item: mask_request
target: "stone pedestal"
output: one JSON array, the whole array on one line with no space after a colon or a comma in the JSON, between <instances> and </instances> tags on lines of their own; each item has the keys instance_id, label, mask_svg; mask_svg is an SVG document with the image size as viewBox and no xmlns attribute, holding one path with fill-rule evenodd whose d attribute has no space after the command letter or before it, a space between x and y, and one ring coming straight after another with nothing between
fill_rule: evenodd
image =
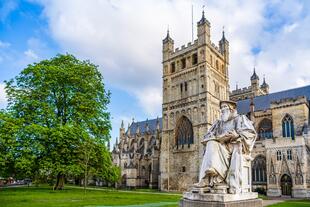
<instances>
[{"instance_id":1,"label":"stone pedestal","mask_svg":"<svg viewBox=\"0 0 310 207\"><path fill-rule=\"evenodd\" d=\"M213 207L262 207L262 200L258 198L258 194L254 192L249 192L237 194L232 194L212 193L205 193L209 191L208 190L203 188L199 189L194 189L189 192L185 192L179 204L180 207L204 207L208 206Z\"/></svg>"}]
</instances>

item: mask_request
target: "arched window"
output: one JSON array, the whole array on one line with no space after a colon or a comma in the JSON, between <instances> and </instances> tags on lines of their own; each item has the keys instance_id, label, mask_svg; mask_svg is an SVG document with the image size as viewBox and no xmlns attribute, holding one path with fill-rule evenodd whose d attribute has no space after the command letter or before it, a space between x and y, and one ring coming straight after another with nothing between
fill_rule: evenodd
<instances>
[{"instance_id":1,"label":"arched window","mask_svg":"<svg viewBox=\"0 0 310 207\"><path fill-rule=\"evenodd\" d=\"M283 137L291 137L293 140L295 136L294 133L294 125L293 120L291 116L287 114L283 119L282 122L282 131Z\"/></svg>"},{"instance_id":2,"label":"arched window","mask_svg":"<svg viewBox=\"0 0 310 207\"><path fill-rule=\"evenodd\" d=\"M132 153L134 152L134 147L133 143L130 147L129 152Z\"/></svg>"},{"instance_id":3,"label":"arched window","mask_svg":"<svg viewBox=\"0 0 310 207\"><path fill-rule=\"evenodd\" d=\"M187 144L188 146L193 143L193 129L192 124L188 118L184 116L183 116L178 120L176 128L175 135L176 144L177 148L182 147L182 148Z\"/></svg>"},{"instance_id":4,"label":"arched window","mask_svg":"<svg viewBox=\"0 0 310 207\"><path fill-rule=\"evenodd\" d=\"M144 154L144 150L145 146L144 145L144 138L140 138L142 139L140 140L137 152L141 154Z\"/></svg>"},{"instance_id":5,"label":"arched window","mask_svg":"<svg viewBox=\"0 0 310 207\"><path fill-rule=\"evenodd\" d=\"M277 154L277 160L282 160L282 154L280 150L278 150L276 154Z\"/></svg>"},{"instance_id":6,"label":"arched window","mask_svg":"<svg viewBox=\"0 0 310 207\"><path fill-rule=\"evenodd\" d=\"M288 149L287 152L287 160L292 160L292 153L291 149Z\"/></svg>"},{"instance_id":7,"label":"arched window","mask_svg":"<svg viewBox=\"0 0 310 207\"><path fill-rule=\"evenodd\" d=\"M197 53L196 53L192 55L192 65L196 65L198 62L198 58Z\"/></svg>"},{"instance_id":8,"label":"arched window","mask_svg":"<svg viewBox=\"0 0 310 207\"><path fill-rule=\"evenodd\" d=\"M273 137L272 122L270 119L264 118L266 119L264 119L259 123L258 132L258 140L262 139L271 138Z\"/></svg>"},{"instance_id":9,"label":"arched window","mask_svg":"<svg viewBox=\"0 0 310 207\"><path fill-rule=\"evenodd\" d=\"M153 135L150 140L149 145L150 146L156 145L156 139Z\"/></svg>"},{"instance_id":10,"label":"arched window","mask_svg":"<svg viewBox=\"0 0 310 207\"><path fill-rule=\"evenodd\" d=\"M181 61L181 67L182 69L186 68L186 58L182 58Z\"/></svg>"},{"instance_id":11,"label":"arched window","mask_svg":"<svg viewBox=\"0 0 310 207\"><path fill-rule=\"evenodd\" d=\"M171 73L174 73L175 71L175 62L171 63Z\"/></svg>"},{"instance_id":12,"label":"arched window","mask_svg":"<svg viewBox=\"0 0 310 207\"><path fill-rule=\"evenodd\" d=\"M254 160L252 166L252 177L253 183L265 183L267 182L266 169L266 160L264 156L258 155Z\"/></svg>"}]
</instances>

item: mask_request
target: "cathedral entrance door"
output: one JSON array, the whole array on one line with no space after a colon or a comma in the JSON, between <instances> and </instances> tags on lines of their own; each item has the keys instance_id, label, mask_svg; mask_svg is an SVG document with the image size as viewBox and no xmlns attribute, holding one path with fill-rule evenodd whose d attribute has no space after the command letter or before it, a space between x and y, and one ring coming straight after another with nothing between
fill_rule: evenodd
<instances>
[{"instance_id":1,"label":"cathedral entrance door","mask_svg":"<svg viewBox=\"0 0 310 207\"><path fill-rule=\"evenodd\" d=\"M284 174L281 178L281 187L282 195L286 195L291 196L292 188L292 180L290 176L286 174Z\"/></svg>"},{"instance_id":2,"label":"cathedral entrance door","mask_svg":"<svg viewBox=\"0 0 310 207\"><path fill-rule=\"evenodd\" d=\"M126 186L127 184L127 176L125 173L122 177L121 181L122 183L122 187L128 187Z\"/></svg>"}]
</instances>

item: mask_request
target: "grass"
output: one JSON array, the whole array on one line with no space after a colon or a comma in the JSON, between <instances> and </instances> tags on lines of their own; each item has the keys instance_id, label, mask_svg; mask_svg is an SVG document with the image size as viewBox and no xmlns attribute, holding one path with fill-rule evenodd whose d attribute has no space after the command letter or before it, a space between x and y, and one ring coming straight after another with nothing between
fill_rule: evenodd
<instances>
[{"instance_id":1,"label":"grass","mask_svg":"<svg viewBox=\"0 0 310 207\"><path fill-rule=\"evenodd\" d=\"M284 201L284 202L271 205L268 207L309 207L310 205L310 200L288 200Z\"/></svg>"},{"instance_id":2,"label":"grass","mask_svg":"<svg viewBox=\"0 0 310 207\"><path fill-rule=\"evenodd\" d=\"M49 187L44 186L40 187L34 187L0 188L0 207L37 207L41 206L48 207L104 207L111 206L118 207L122 206L152 207L177 207L182 194L173 194L165 193L154 190L141 189L130 191L120 191L109 188L100 188L88 189L85 194L83 189L75 186L66 186L66 189L61 191L54 191ZM270 207L310 207L310 200L286 200L284 202L272 205ZM263 199L269 199L265 196L259 196Z\"/></svg>"},{"instance_id":3,"label":"grass","mask_svg":"<svg viewBox=\"0 0 310 207\"><path fill-rule=\"evenodd\" d=\"M85 195L83 189L77 188L71 188L69 187L61 191L54 191L46 187L20 187L16 188L6 188L0 189L0 207L37 207L41 206L48 207L77 207L96 206L100 207L107 206L129 206L129 205L142 207L176 207L182 195L176 195L160 193L144 192L140 192L120 191L105 189L87 190Z\"/></svg>"}]
</instances>

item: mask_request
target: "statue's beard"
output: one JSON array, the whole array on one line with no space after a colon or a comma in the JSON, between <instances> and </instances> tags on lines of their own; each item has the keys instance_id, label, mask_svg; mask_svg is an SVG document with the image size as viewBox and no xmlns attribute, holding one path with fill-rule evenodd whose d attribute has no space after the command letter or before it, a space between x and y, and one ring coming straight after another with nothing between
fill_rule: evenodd
<instances>
[{"instance_id":1,"label":"statue's beard","mask_svg":"<svg viewBox=\"0 0 310 207\"><path fill-rule=\"evenodd\" d=\"M221 115L221 120L224 122L228 121L228 120L230 117L230 110L226 110L222 112Z\"/></svg>"}]
</instances>

